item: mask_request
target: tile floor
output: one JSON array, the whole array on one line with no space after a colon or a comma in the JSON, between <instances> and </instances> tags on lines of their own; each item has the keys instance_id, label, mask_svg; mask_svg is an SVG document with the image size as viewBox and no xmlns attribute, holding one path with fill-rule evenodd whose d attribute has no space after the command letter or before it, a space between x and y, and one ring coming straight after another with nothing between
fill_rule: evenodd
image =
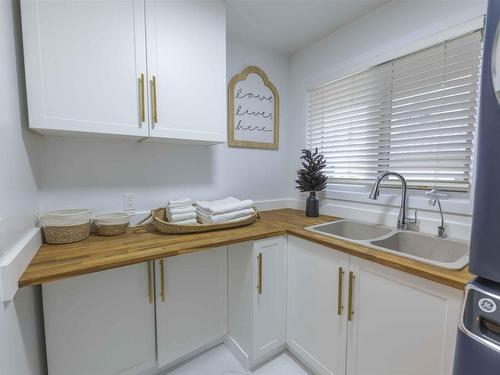
<instances>
[{"instance_id":1,"label":"tile floor","mask_svg":"<svg viewBox=\"0 0 500 375\"><path fill-rule=\"evenodd\" d=\"M250 374L255 375L310 375L311 373L306 370L293 358L286 352L280 355L252 372L245 371L236 359L223 343L222 344L204 353L190 361L176 368L165 373L165 375L246 375Z\"/></svg>"}]
</instances>

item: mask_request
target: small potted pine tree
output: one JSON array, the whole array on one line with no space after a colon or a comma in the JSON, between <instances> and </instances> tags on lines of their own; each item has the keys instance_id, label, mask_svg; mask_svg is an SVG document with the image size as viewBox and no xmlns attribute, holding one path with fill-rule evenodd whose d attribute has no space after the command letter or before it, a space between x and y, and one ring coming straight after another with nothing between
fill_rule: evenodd
<instances>
[{"instance_id":1,"label":"small potted pine tree","mask_svg":"<svg viewBox=\"0 0 500 375\"><path fill-rule=\"evenodd\" d=\"M326 161L323 155L319 153L317 147L314 151L306 149L302 150L302 156L301 156L303 168L300 168L297 172L298 179L294 181L298 184L296 188L303 192L309 192L309 196L306 201L306 209L305 214L309 217L319 217L319 199L315 193L325 190L327 186L328 177L327 177L322 170L326 167Z\"/></svg>"}]
</instances>

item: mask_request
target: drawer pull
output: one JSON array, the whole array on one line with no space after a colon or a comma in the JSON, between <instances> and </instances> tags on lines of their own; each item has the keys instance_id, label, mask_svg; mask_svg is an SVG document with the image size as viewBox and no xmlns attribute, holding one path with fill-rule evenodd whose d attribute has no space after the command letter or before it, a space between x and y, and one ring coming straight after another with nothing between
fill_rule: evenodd
<instances>
[{"instance_id":1,"label":"drawer pull","mask_svg":"<svg viewBox=\"0 0 500 375\"><path fill-rule=\"evenodd\" d=\"M151 86L152 107L152 123L153 125L157 123L158 122L157 103L157 89L156 78L157 77L153 76L151 82L150 80Z\"/></svg>"},{"instance_id":2,"label":"drawer pull","mask_svg":"<svg viewBox=\"0 0 500 375\"><path fill-rule=\"evenodd\" d=\"M354 313L353 308L353 293L355 276L353 272L351 270L349 273L349 287L348 306L348 321L352 321L352 317Z\"/></svg>"},{"instance_id":3,"label":"drawer pull","mask_svg":"<svg viewBox=\"0 0 500 375\"><path fill-rule=\"evenodd\" d=\"M165 288L165 284L164 265L164 259L160 260L160 294L162 302L165 302L166 293Z\"/></svg>"},{"instance_id":4,"label":"drawer pull","mask_svg":"<svg viewBox=\"0 0 500 375\"><path fill-rule=\"evenodd\" d=\"M342 267L339 267L338 270L338 315L341 316L342 314L343 307L342 303L343 297L343 280L344 272Z\"/></svg>"},{"instance_id":5,"label":"drawer pull","mask_svg":"<svg viewBox=\"0 0 500 375\"><path fill-rule=\"evenodd\" d=\"M258 265L258 283L257 288L258 294L262 294L263 285L262 284L263 279L262 281L263 275L262 276L263 269L262 271L263 263L263 258L262 253L259 253L258 257L257 255Z\"/></svg>"},{"instance_id":6,"label":"drawer pull","mask_svg":"<svg viewBox=\"0 0 500 375\"><path fill-rule=\"evenodd\" d=\"M153 290L152 283L153 285L152 278L152 261L148 261L147 263L148 271L148 295L149 303L151 304L153 301Z\"/></svg>"},{"instance_id":7,"label":"drawer pull","mask_svg":"<svg viewBox=\"0 0 500 375\"><path fill-rule=\"evenodd\" d=\"M144 78L144 74L141 74L139 80L139 85L140 105L140 113L141 123L146 121L145 120L145 93Z\"/></svg>"}]
</instances>

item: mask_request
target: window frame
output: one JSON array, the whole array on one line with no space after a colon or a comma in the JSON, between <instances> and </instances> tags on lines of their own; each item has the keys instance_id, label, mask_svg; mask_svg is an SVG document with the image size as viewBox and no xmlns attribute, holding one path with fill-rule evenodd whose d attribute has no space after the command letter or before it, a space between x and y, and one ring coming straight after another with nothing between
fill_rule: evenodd
<instances>
[{"instance_id":1,"label":"window frame","mask_svg":"<svg viewBox=\"0 0 500 375\"><path fill-rule=\"evenodd\" d=\"M303 95L303 123L305 124L303 136L303 141L307 148L308 140L307 111L308 99L308 91L320 85L362 72L370 68L433 46L443 42L484 28L485 15L480 15L465 20L440 31L430 31L428 36L421 37L407 43L402 43L403 47L387 46L385 51L381 51L362 54L361 58L348 60L339 66L307 78L304 82L302 89ZM374 201L367 198L371 187L367 185L355 184L349 184L329 183L324 193L324 198L342 201L365 203L387 206L399 206L400 190L399 185L388 185L381 188L379 200ZM469 192L459 191L449 191L450 199L442 201L443 211L463 215L471 215L475 188L475 173L472 172ZM416 209L429 209L429 199L425 198L423 192L426 188L408 187L408 207ZM476 170L477 158L473 157L471 168L472 171ZM478 147L476 143L474 154L477 154ZM477 123L476 133L479 127Z\"/></svg>"}]
</instances>

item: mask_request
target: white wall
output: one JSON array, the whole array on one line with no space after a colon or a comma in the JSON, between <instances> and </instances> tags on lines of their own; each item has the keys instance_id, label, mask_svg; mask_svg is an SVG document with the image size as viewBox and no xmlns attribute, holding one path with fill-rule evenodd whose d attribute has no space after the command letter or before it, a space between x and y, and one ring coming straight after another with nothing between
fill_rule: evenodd
<instances>
[{"instance_id":1,"label":"white wall","mask_svg":"<svg viewBox=\"0 0 500 375\"><path fill-rule=\"evenodd\" d=\"M306 121L305 107L306 101L306 88L319 82L326 82L367 68L377 64L436 43L454 35L480 21L481 17L485 12L486 0L457 1L414 1L393 1L348 25L292 56L290 67L290 98L289 103L290 151L289 175L293 177L299 165L298 160L299 150L305 147ZM322 212L340 216L391 225L395 225L400 199L397 192L391 189L385 206L368 201L368 188L355 194L354 189L346 194L338 192L323 200ZM449 236L466 239L470 236L471 206L469 200L455 199L444 203ZM439 218L434 210L423 197L423 192L416 192L416 196L411 197L410 204L418 208L419 230L435 233ZM289 195L295 194L291 189Z\"/></svg>"},{"instance_id":2,"label":"white wall","mask_svg":"<svg viewBox=\"0 0 500 375\"><path fill-rule=\"evenodd\" d=\"M34 137L26 128L27 123L22 64L20 30L19 5L16 1L0 1L0 50L2 54L0 61L0 79L2 86L0 93L0 147L2 158L0 170L0 217L4 219L0 232L0 254L6 256L33 227L33 212L36 208L37 193L32 165L33 154L35 150ZM25 288L10 302L0 303L0 375L28 375L45 373L41 326L40 295L39 288Z\"/></svg>"},{"instance_id":3,"label":"white wall","mask_svg":"<svg viewBox=\"0 0 500 375\"><path fill-rule=\"evenodd\" d=\"M257 200L281 199L287 196L289 181L286 167L289 153L287 139L281 135L279 151L229 148L226 144L211 146L201 146L135 142L104 139L90 139L46 136L37 140L40 148L37 180L39 187L39 207L41 211L72 207L89 207L101 210L123 210L123 193L135 193L137 212L164 205L166 200L186 196L198 199L211 199L230 195ZM288 126L288 81L289 57L243 44L228 37L227 58L227 80L249 65L256 65L264 69L279 91L281 100L281 132L285 133Z\"/></svg>"}]
</instances>

